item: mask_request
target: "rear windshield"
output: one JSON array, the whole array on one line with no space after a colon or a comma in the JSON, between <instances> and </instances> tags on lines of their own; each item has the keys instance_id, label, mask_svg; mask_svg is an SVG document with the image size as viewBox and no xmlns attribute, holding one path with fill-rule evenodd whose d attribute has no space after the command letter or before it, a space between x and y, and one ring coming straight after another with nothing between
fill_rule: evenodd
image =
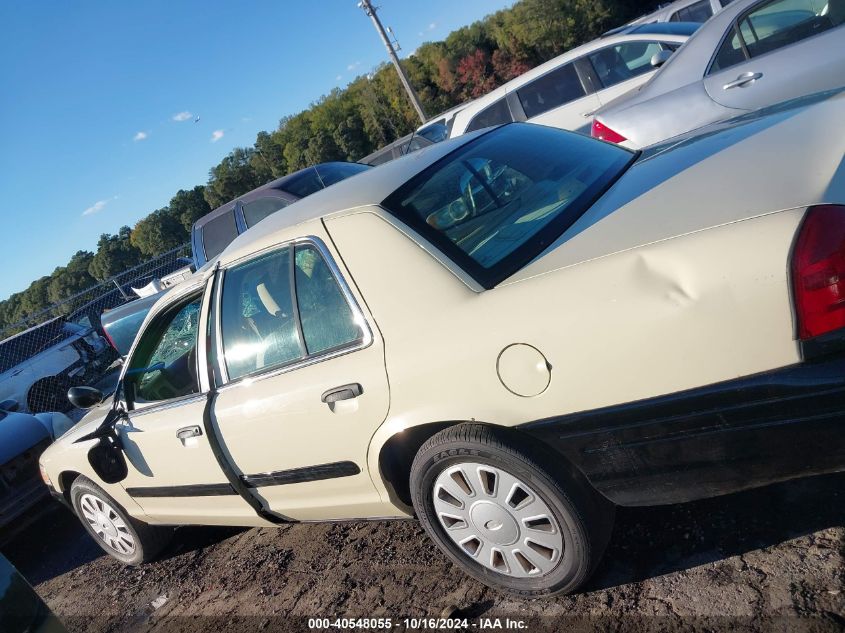
<instances>
[{"instance_id":1,"label":"rear windshield","mask_svg":"<svg viewBox=\"0 0 845 633\"><path fill-rule=\"evenodd\" d=\"M126 356L145 318L154 303L148 305L111 323L104 324L104 327L113 344L121 356Z\"/></svg>"},{"instance_id":2,"label":"rear windshield","mask_svg":"<svg viewBox=\"0 0 845 633\"><path fill-rule=\"evenodd\" d=\"M427 238L469 273L484 287L491 288L536 257L586 210L632 163L637 155L617 146L574 133L532 124L512 124L495 129L461 147L411 180L384 201L383 206Z\"/></svg>"}]
</instances>

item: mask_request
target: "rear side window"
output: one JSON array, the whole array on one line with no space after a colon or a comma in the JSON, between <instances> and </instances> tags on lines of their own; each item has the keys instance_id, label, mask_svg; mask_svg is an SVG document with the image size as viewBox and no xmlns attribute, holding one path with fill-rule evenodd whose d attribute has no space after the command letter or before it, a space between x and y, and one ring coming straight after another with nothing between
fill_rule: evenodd
<instances>
[{"instance_id":1,"label":"rear side window","mask_svg":"<svg viewBox=\"0 0 845 633\"><path fill-rule=\"evenodd\" d=\"M247 227L251 227L268 216L288 205L288 202L280 198L269 197L258 199L243 205L243 211L244 217Z\"/></svg>"},{"instance_id":2,"label":"rear side window","mask_svg":"<svg viewBox=\"0 0 845 633\"><path fill-rule=\"evenodd\" d=\"M357 163L331 163L319 165L315 167L324 186L327 187L369 169L369 166L364 165Z\"/></svg>"},{"instance_id":3,"label":"rear side window","mask_svg":"<svg viewBox=\"0 0 845 633\"><path fill-rule=\"evenodd\" d=\"M313 245L297 245L295 253L295 279L297 303L300 314L302 329L307 351L310 355L322 353L348 345L362 339L363 333L355 322L352 311L326 262Z\"/></svg>"},{"instance_id":4,"label":"rear side window","mask_svg":"<svg viewBox=\"0 0 845 633\"><path fill-rule=\"evenodd\" d=\"M283 189L300 198L310 195L315 192L324 188L317 171L312 167L306 170L302 173L296 175L282 185Z\"/></svg>"},{"instance_id":5,"label":"rear side window","mask_svg":"<svg viewBox=\"0 0 845 633\"><path fill-rule=\"evenodd\" d=\"M653 70L651 63L651 57L663 49L660 43L643 41L641 42L629 42L605 48L588 55L604 87L609 87Z\"/></svg>"},{"instance_id":6,"label":"rear side window","mask_svg":"<svg viewBox=\"0 0 845 633\"><path fill-rule=\"evenodd\" d=\"M845 20L845 0L773 0L758 7L741 18L728 32L714 60L710 73L728 68L747 59L743 47L751 59L842 25Z\"/></svg>"},{"instance_id":7,"label":"rear side window","mask_svg":"<svg viewBox=\"0 0 845 633\"><path fill-rule=\"evenodd\" d=\"M670 21L679 22L695 22L702 23L707 21L713 14L712 8L709 0L701 0L676 12L670 17Z\"/></svg>"},{"instance_id":8,"label":"rear side window","mask_svg":"<svg viewBox=\"0 0 845 633\"><path fill-rule=\"evenodd\" d=\"M586 94L576 71L574 64L570 63L562 66L533 81L516 91L526 116L529 119L550 110L582 97Z\"/></svg>"},{"instance_id":9,"label":"rear side window","mask_svg":"<svg viewBox=\"0 0 845 633\"><path fill-rule=\"evenodd\" d=\"M233 211L235 207L231 207L224 213L218 217L211 220L202 226L202 241L207 261L218 255L233 241L238 234Z\"/></svg>"},{"instance_id":10,"label":"rear side window","mask_svg":"<svg viewBox=\"0 0 845 633\"><path fill-rule=\"evenodd\" d=\"M470 122L467 127L466 132L469 132L485 128L510 122L513 120L510 110L505 98L502 98L489 106L476 115Z\"/></svg>"},{"instance_id":11,"label":"rear side window","mask_svg":"<svg viewBox=\"0 0 845 633\"><path fill-rule=\"evenodd\" d=\"M226 367L231 380L262 371L285 366L311 356L321 355L360 342L363 338L362 324L355 316L326 260L314 245L300 244L295 247L288 246L228 270L224 276L221 312L222 342Z\"/></svg>"}]
</instances>

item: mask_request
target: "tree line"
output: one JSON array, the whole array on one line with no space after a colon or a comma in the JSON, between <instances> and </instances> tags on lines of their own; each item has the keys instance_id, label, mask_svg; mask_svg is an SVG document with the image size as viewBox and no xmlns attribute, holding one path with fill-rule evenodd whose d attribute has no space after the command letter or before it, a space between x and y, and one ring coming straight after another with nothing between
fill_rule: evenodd
<instances>
[{"instance_id":1,"label":"tree line","mask_svg":"<svg viewBox=\"0 0 845 633\"><path fill-rule=\"evenodd\" d=\"M0 330L140 263L189 241L192 223L211 210L271 180L316 163L338 160L355 161L417 128L420 124L393 68L385 62L370 74L358 77L342 89L336 88L300 113L282 118L276 130L259 132L253 146L236 148L209 171L208 183L177 192L168 205L152 212L131 227L124 226L115 234L102 234L95 252L79 251L67 263L0 303ZM402 63L428 114L438 113L484 94L525 71L655 7L655 0L524 0L449 34L445 40L425 43Z\"/></svg>"}]
</instances>

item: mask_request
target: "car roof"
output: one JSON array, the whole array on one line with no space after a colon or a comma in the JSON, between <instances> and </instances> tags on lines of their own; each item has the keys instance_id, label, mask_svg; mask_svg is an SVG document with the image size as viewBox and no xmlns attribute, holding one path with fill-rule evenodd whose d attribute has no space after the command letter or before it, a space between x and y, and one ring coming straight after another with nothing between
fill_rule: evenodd
<instances>
[{"instance_id":1,"label":"car roof","mask_svg":"<svg viewBox=\"0 0 845 633\"><path fill-rule=\"evenodd\" d=\"M702 26L702 23L692 22L659 22L657 23L635 24L628 24L609 31L602 35L603 38L613 35L626 34L635 34L642 35L646 34L655 35L681 35L690 36Z\"/></svg>"},{"instance_id":2,"label":"car roof","mask_svg":"<svg viewBox=\"0 0 845 633\"><path fill-rule=\"evenodd\" d=\"M233 205L240 200L257 192L272 190L284 190L284 185L298 176L305 173L320 167L335 165L357 164L343 161L334 161L309 166L276 179L247 192L233 199L218 207L196 221L193 228L196 230L202 228L205 224L218 217L232 211ZM299 198L293 193L285 192L292 197Z\"/></svg>"},{"instance_id":3,"label":"car roof","mask_svg":"<svg viewBox=\"0 0 845 633\"><path fill-rule=\"evenodd\" d=\"M339 214L352 209L379 204L405 182L448 154L493 128L489 128L431 145L362 173L353 178L344 180L289 205L282 214L272 214L238 237L220 255L220 264L224 265L253 253L255 249L252 242L264 242L270 236L282 230L330 215Z\"/></svg>"},{"instance_id":4,"label":"car roof","mask_svg":"<svg viewBox=\"0 0 845 633\"><path fill-rule=\"evenodd\" d=\"M467 105L464 109L455 115L456 124L459 119L468 123L477 114L495 101L512 91L533 80L544 75L565 63L583 56L595 50L617 43L623 43L642 40L653 33L622 33L603 36L572 49L527 71ZM685 42L687 35L678 33L658 33L661 37L676 38Z\"/></svg>"}]
</instances>

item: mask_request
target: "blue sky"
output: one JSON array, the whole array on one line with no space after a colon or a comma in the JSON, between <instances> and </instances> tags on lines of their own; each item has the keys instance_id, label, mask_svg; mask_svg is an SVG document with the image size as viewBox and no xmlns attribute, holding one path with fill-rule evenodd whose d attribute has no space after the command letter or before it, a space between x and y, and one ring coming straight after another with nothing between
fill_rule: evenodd
<instances>
[{"instance_id":1,"label":"blue sky","mask_svg":"<svg viewBox=\"0 0 845 633\"><path fill-rule=\"evenodd\" d=\"M164 206L178 189L206 183L209 169L236 146L251 146L258 131L275 129L281 117L301 111L317 98L386 60L386 52L371 23L353 0L286 1L148 0L139 3L44 1L4 2L0 7L0 87L0 139L0 191L4 199L4 238L0 256L0 300L27 287L30 282L64 264L78 249L94 250L100 234L131 225L151 211ZM379 0L379 15L395 32L406 54L423 42L443 39L450 31L512 4L512 0Z\"/></svg>"}]
</instances>

